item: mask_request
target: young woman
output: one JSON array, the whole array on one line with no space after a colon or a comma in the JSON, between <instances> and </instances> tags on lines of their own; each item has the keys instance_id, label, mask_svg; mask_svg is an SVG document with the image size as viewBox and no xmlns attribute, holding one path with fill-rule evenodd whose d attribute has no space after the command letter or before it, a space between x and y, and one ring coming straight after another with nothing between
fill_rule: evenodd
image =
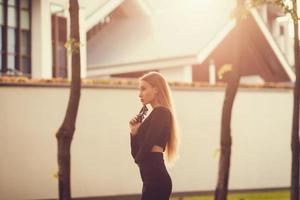
<instances>
[{"instance_id":1,"label":"young woman","mask_svg":"<svg viewBox=\"0 0 300 200\"><path fill-rule=\"evenodd\" d=\"M150 72L140 78L139 87L140 92L139 95L141 101L144 106L148 104L152 107L152 111L147 118L143 120L140 115L137 116L130 120L129 124L131 131L131 153L135 161L139 168L143 185L141 200L169 200L172 189L172 182L164 164L164 157L168 163L173 163L175 158L177 157L178 141L176 129L176 122L174 114L172 99L169 87L167 81L160 73L154 72Z\"/></svg>"}]
</instances>

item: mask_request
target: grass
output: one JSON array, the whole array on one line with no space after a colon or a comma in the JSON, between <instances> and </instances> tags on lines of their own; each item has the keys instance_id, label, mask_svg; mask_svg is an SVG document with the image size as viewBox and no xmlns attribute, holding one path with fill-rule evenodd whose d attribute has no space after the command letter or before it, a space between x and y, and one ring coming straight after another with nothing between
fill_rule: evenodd
<instances>
[{"instance_id":1,"label":"grass","mask_svg":"<svg viewBox=\"0 0 300 200\"><path fill-rule=\"evenodd\" d=\"M290 196L290 194L289 190L281 190L279 191L275 191L261 192L257 192L237 193L229 193L228 198L228 200L289 200ZM173 200L213 200L213 195L205 195L201 196L190 196L184 197L178 198L180 197L174 197L170 199Z\"/></svg>"}]
</instances>

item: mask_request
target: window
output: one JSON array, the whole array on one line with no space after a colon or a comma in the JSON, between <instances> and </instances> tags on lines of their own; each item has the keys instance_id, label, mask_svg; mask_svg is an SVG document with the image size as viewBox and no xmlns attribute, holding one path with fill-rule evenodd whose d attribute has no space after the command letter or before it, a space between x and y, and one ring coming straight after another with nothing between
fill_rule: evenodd
<instances>
[{"instance_id":1,"label":"window","mask_svg":"<svg viewBox=\"0 0 300 200\"><path fill-rule=\"evenodd\" d=\"M3 0L0 0L0 42L1 40L0 45L0 72L4 71L3 70L3 58L2 60L3 54L3 50L4 52L3 46L4 48L3 42L5 41L4 34L4 5Z\"/></svg>"},{"instance_id":2,"label":"window","mask_svg":"<svg viewBox=\"0 0 300 200\"><path fill-rule=\"evenodd\" d=\"M280 25L280 36L282 36L286 33L284 33L285 31L284 30L284 26Z\"/></svg>"},{"instance_id":3,"label":"window","mask_svg":"<svg viewBox=\"0 0 300 200\"><path fill-rule=\"evenodd\" d=\"M8 75L22 75L30 77L31 75L31 29L30 31L31 22L30 18L31 12L31 0L0 0L0 52L1 56L0 63L0 68L1 74Z\"/></svg>"},{"instance_id":4,"label":"window","mask_svg":"<svg viewBox=\"0 0 300 200\"><path fill-rule=\"evenodd\" d=\"M67 40L67 22L66 18L62 16L61 17L59 13L53 13L51 18L52 20L52 51L53 55L52 62L53 63L52 70L53 74L52 72L53 77L61 77L66 78L67 76L67 50L64 46Z\"/></svg>"}]
</instances>

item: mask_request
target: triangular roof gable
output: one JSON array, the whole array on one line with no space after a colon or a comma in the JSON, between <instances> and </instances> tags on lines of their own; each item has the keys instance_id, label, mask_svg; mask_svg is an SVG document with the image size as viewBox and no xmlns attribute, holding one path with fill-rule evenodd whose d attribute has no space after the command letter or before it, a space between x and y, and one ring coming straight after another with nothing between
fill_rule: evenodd
<instances>
[{"instance_id":1,"label":"triangular roof gable","mask_svg":"<svg viewBox=\"0 0 300 200\"><path fill-rule=\"evenodd\" d=\"M241 62L239 64L242 69L242 75L259 75L266 81L295 81L295 75L282 53L279 49L270 32L255 9L252 9L248 18L243 21L241 27L229 25L225 32L217 37L209 46L209 50L202 52L198 55L201 67L199 68L194 67L194 74L193 80L208 81L208 67L210 60L214 60L217 70L224 64L232 64L235 58L233 54L232 45L238 38L233 38L235 37L233 32L243 27L244 34L242 39L244 55L241 54L242 58L240 58Z\"/></svg>"}]
</instances>

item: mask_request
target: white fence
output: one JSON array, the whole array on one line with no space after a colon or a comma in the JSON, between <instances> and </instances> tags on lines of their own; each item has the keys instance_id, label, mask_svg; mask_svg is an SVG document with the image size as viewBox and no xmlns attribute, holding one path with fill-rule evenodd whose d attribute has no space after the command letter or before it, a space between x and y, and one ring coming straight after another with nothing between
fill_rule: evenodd
<instances>
[{"instance_id":1,"label":"white fence","mask_svg":"<svg viewBox=\"0 0 300 200\"><path fill-rule=\"evenodd\" d=\"M55 134L63 119L68 99L69 89L60 87L12 87L0 86L0 93L0 199L22 199L57 198L57 179L53 176L57 171L57 163L56 159L57 149ZM141 193L141 183L138 169L130 155L129 131L128 124L129 119L138 112L141 107L138 98L138 91L134 89L114 88L83 88L77 122L76 130L71 149L72 167L72 193L74 197L130 194ZM232 122L232 133L233 139L232 154L229 189L238 189L286 187L290 185L290 166L291 158L290 145L292 110L292 91L275 89L240 89L235 100ZM173 192L190 191L214 190L217 178L221 113L224 94L224 89L203 88L195 90L173 90L173 93L181 135L181 150L180 158L174 167L169 170L173 180Z\"/></svg>"}]
</instances>

